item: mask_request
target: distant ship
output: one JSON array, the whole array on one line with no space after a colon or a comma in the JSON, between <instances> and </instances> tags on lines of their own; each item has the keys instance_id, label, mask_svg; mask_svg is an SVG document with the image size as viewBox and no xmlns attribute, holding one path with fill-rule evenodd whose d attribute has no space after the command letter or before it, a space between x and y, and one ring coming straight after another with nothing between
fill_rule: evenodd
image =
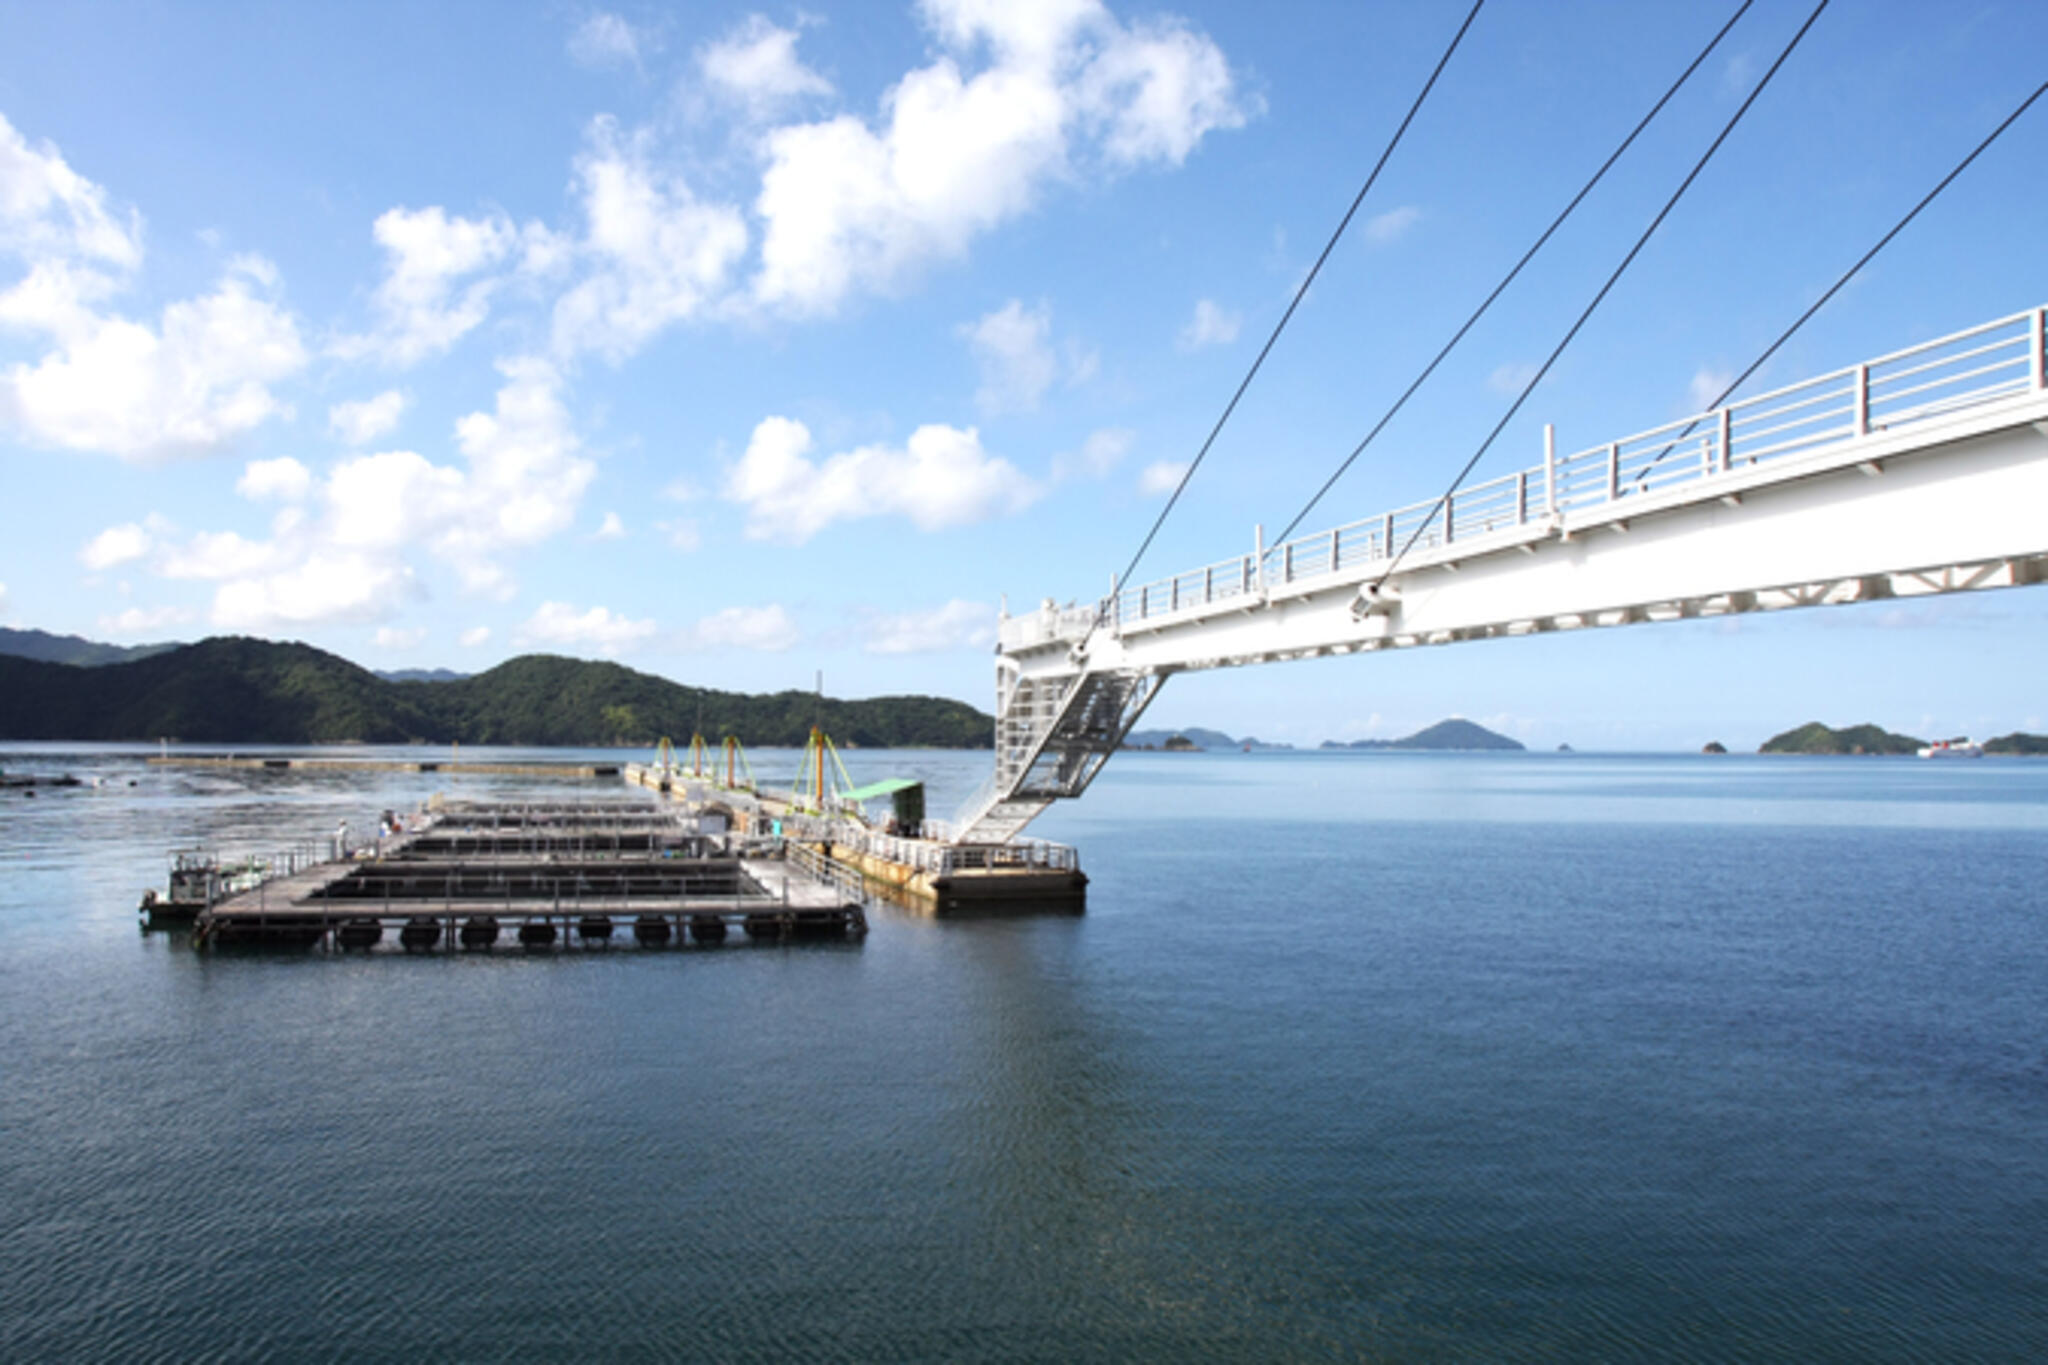
<instances>
[{"instance_id":1,"label":"distant ship","mask_svg":"<svg viewBox=\"0 0 2048 1365\"><path fill-rule=\"evenodd\" d=\"M1967 737L1960 737L1952 739L1936 741L1917 750L1918 756L1925 759L1958 757L1981 758L1985 752L1982 745Z\"/></svg>"}]
</instances>

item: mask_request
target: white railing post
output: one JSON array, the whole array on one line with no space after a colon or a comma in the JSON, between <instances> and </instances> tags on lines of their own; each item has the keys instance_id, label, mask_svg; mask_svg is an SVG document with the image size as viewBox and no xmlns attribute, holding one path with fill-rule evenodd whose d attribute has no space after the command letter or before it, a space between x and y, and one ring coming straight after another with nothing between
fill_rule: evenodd
<instances>
[{"instance_id":1,"label":"white railing post","mask_svg":"<svg viewBox=\"0 0 2048 1365\"><path fill-rule=\"evenodd\" d=\"M1335 574L1341 567L1341 528L1333 529L1331 536L1331 548L1330 571Z\"/></svg>"},{"instance_id":2,"label":"white railing post","mask_svg":"<svg viewBox=\"0 0 2048 1365\"><path fill-rule=\"evenodd\" d=\"M1609 501L1617 500L1620 495L1619 469L1620 461L1620 442L1610 442L1608 449L1607 476L1607 497Z\"/></svg>"},{"instance_id":3,"label":"white railing post","mask_svg":"<svg viewBox=\"0 0 2048 1365\"><path fill-rule=\"evenodd\" d=\"M1546 516L1557 512L1556 461L1554 426L1546 423L1544 427L1544 500Z\"/></svg>"},{"instance_id":4,"label":"white railing post","mask_svg":"<svg viewBox=\"0 0 2048 1365\"><path fill-rule=\"evenodd\" d=\"M1868 433L1870 412L1869 389L1869 367L1867 363L1855 366L1852 426L1852 435L1861 436Z\"/></svg>"},{"instance_id":5,"label":"white railing post","mask_svg":"<svg viewBox=\"0 0 2048 1365\"><path fill-rule=\"evenodd\" d=\"M1385 559L1391 558L1394 552L1393 546L1395 517L1394 513L1390 512L1384 516L1381 550L1380 558Z\"/></svg>"},{"instance_id":6,"label":"white railing post","mask_svg":"<svg viewBox=\"0 0 2048 1365\"><path fill-rule=\"evenodd\" d=\"M1730 409L1723 407L1719 414L1719 467L1723 472L1732 468L1732 418Z\"/></svg>"},{"instance_id":7,"label":"white railing post","mask_svg":"<svg viewBox=\"0 0 2048 1365\"><path fill-rule=\"evenodd\" d=\"M1516 497L1517 525L1525 524L1527 520L1528 502L1528 470L1518 471Z\"/></svg>"},{"instance_id":8,"label":"white railing post","mask_svg":"<svg viewBox=\"0 0 2048 1365\"><path fill-rule=\"evenodd\" d=\"M1265 555L1264 530L1262 522L1255 525L1254 575L1256 588L1263 592L1265 585L1264 561Z\"/></svg>"},{"instance_id":9,"label":"white railing post","mask_svg":"<svg viewBox=\"0 0 2048 1365\"><path fill-rule=\"evenodd\" d=\"M2048 307L2040 307L2033 311L2030 321L2030 363L2032 386L2037 389L2048 388Z\"/></svg>"}]
</instances>

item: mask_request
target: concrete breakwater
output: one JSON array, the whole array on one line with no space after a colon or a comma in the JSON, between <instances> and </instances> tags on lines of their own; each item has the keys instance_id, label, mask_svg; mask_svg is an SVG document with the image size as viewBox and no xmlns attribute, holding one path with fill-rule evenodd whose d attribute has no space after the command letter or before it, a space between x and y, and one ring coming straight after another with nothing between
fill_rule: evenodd
<instances>
[{"instance_id":1,"label":"concrete breakwater","mask_svg":"<svg viewBox=\"0 0 2048 1365\"><path fill-rule=\"evenodd\" d=\"M276 770L281 771L383 771L545 777L600 778L619 777L623 765L603 762L527 760L517 761L492 761L315 757L174 754L148 757L147 763L158 766Z\"/></svg>"}]
</instances>

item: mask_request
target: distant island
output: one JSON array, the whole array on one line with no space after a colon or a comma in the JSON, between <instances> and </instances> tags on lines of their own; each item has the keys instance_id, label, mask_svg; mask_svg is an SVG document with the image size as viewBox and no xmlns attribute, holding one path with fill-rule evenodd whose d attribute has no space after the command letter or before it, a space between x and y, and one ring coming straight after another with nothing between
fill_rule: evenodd
<instances>
[{"instance_id":1,"label":"distant island","mask_svg":"<svg viewBox=\"0 0 2048 1365\"><path fill-rule=\"evenodd\" d=\"M1926 742L1920 739L1887 731L1876 725L1867 723L1836 729L1817 721L1812 721L1772 737L1759 747L1760 754L1865 755L1914 755Z\"/></svg>"},{"instance_id":2,"label":"distant island","mask_svg":"<svg viewBox=\"0 0 2048 1365\"><path fill-rule=\"evenodd\" d=\"M815 719L843 746L989 748L994 718L958 700L918 695L842 700L794 690L757 696L692 687L614 664L535 654L512 659L482 674L434 681L390 681L337 656L303 644L223 636L113 663L59 663L0 653L0 740L147 741L168 737L189 742L254 744L405 743L575 746L650 745L665 735L682 744L697 730L713 741L730 734L753 746L802 745Z\"/></svg>"},{"instance_id":3,"label":"distant island","mask_svg":"<svg viewBox=\"0 0 2048 1365\"><path fill-rule=\"evenodd\" d=\"M1249 736L1237 740L1224 732L1198 727L1176 730L1157 729L1131 732L1124 740L1123 748L1137 750L1170 750L1178 752L1217 750L1285 750L1294 747L1286 744L1271 744Z\"/></svg>"},{"instance_id":4,"label":"distant island","mask_svg":"<svg viewBox=\"0 0 2048 1365\"><path fill-rule=\"evenodd\" d=\"M1401 739L1367 739L1348 743L1327 739L1318 748L1325 750L1482 751L1522 751L1525 745L1462 718L1447 719ZM1219 731L1195 727L1178 730L1133 731L1124 742L1125 749L1180 752L1238 750L1292 750L1293 745L1268 743L1249 736L1239 740Z\"/></svg>"},{"instance_id":5,"label":"distant island","mask_svg":"<svg viewBox=\"0 0 2048 1365\"><path fill-rule=\"evenodd\" d=\"M1844 755L1914 755L1928 743L1923 739L1888 731L1869 723L1836 729L1815 720L1770 738L1758 750L1763 754ZM2048 736L2016 732L1983 742L1986 754L2030 756L2048 755Z\"/></svg>"},{"instance_id":6,"label":"distant island","mask_svg":"<svg viewBox=\"0 0 2048 1365\"><path fill-rule=\"evenodd\" d=\"M1520 742L1462 718L1450 718L1408 736L1394 740L1366 739L1346 743L1332 740L1324 741L1320 748L1328 750L1522 751L1526 747Z\"/></svg>"}]
</instances>

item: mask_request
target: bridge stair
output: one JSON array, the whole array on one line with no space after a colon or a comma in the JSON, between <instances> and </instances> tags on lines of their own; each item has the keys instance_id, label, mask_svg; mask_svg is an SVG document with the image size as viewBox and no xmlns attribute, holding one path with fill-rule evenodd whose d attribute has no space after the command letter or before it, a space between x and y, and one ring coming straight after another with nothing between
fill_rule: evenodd
<instances>
[{"instance_id":1,"label":"bridge stair","mask_svg":"<svg viewBox=\"0 0 2048 1365\"><path fill-rule=\"evenodd\" d=\"M996 728L996 769L993 779L970 801L957 826L956 843L1008 842L1054 800L1079 796L1121 742L1157 691L1164 675L1142 670L1105 670L1015 679L1003 690Z\"/></svg>"}]
</instances>

